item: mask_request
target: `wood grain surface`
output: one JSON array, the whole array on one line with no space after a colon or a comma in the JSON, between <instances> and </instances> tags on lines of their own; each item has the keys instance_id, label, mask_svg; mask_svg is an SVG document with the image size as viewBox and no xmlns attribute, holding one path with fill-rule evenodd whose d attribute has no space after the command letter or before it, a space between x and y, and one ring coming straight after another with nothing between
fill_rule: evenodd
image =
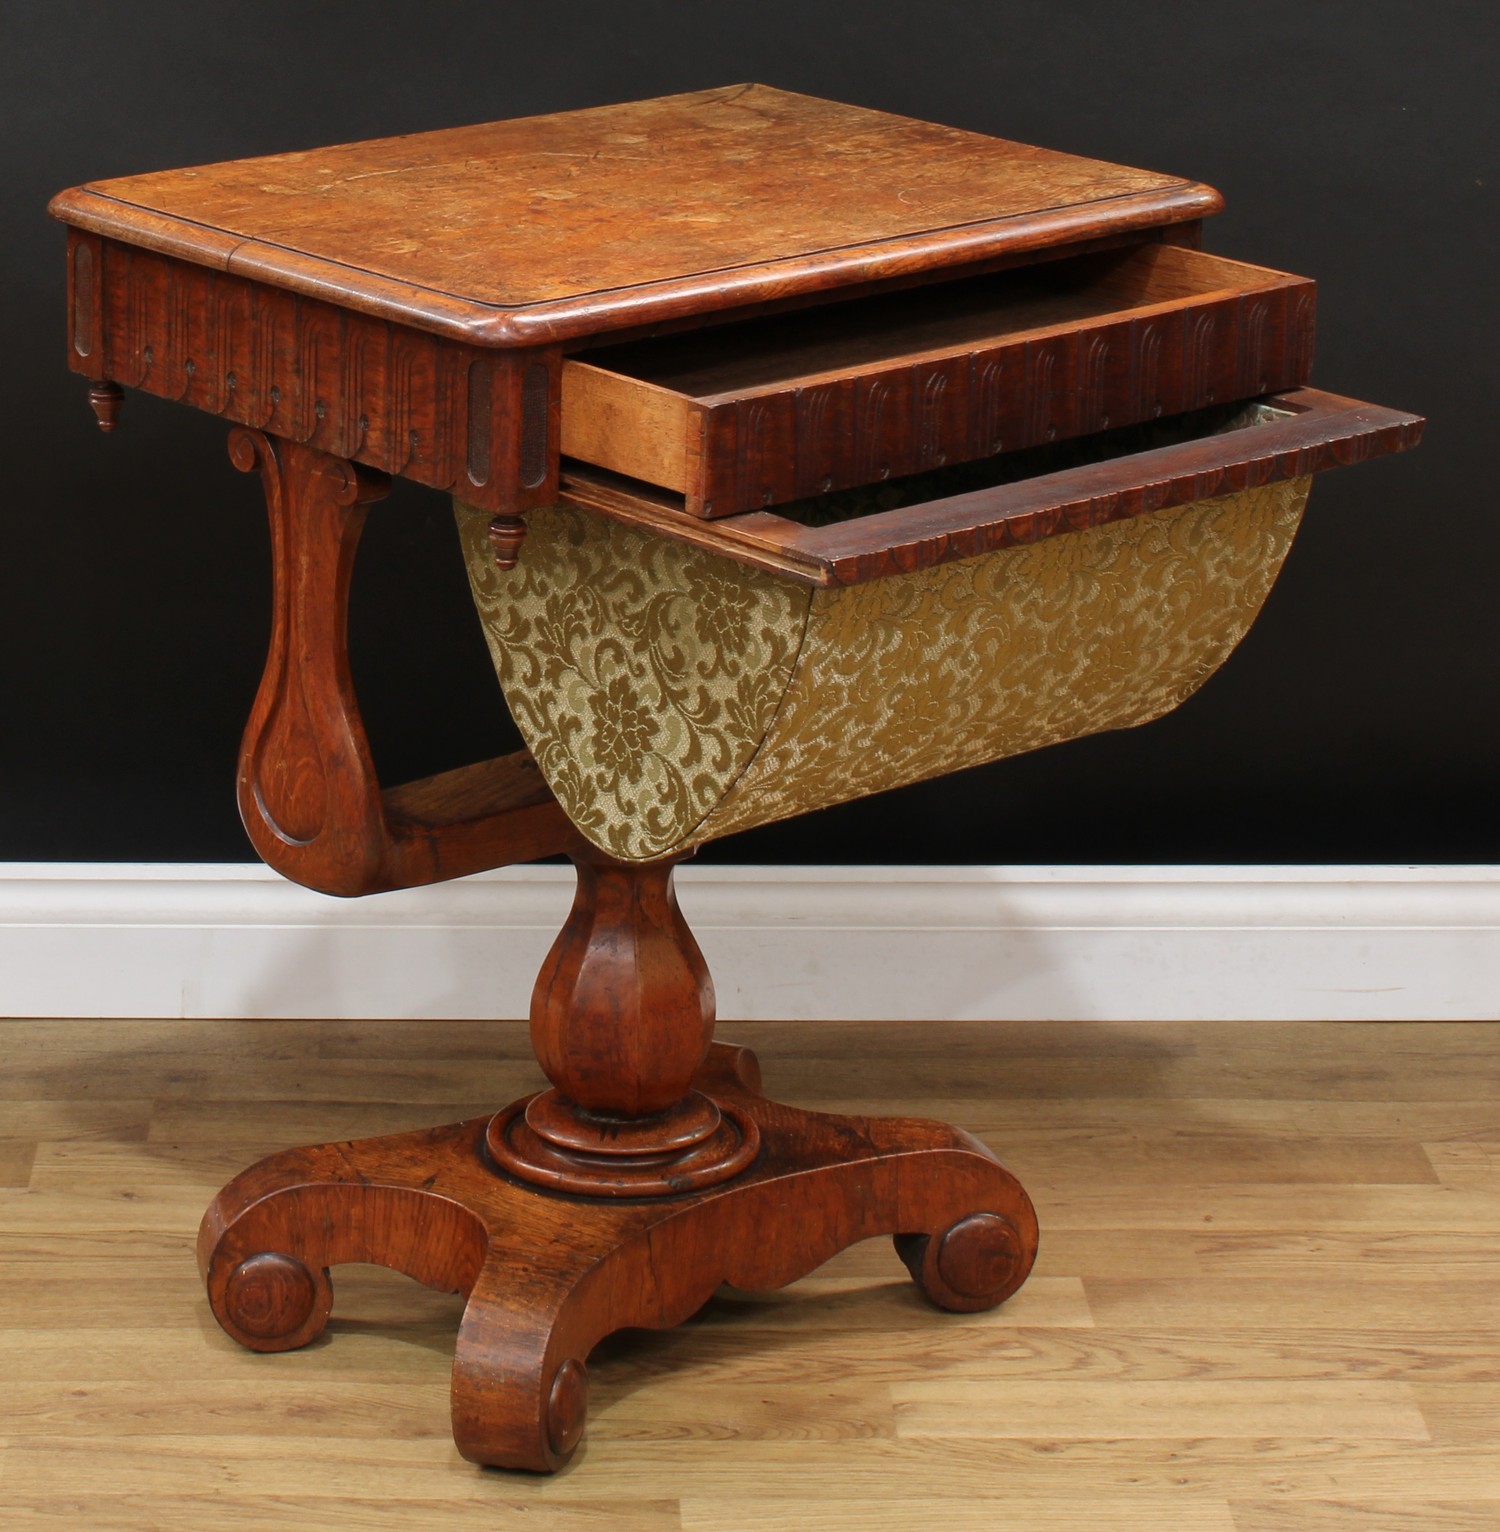
<instances>
[{"instance_id":1,"label":"wood grain surface","mask_svg":"<svg viewBox=\"0 0 1500 1532\"><path fill-rule=\"evenodd\" d=\"M1193 182L752 84L573 112L491 123L97 182L58 194L52 212L72 225L387 318L486 344L537 343L635 324L707 307L721 308L1136 229L1192 221L1219 210L1218 194Z\"/></svg>"},{"instance_id":2,"label":"wood grain surface","mask_svg":"<svg viewBox=\"0 0 1500 1532\"><path fill-rule=\"evenodd\" d=\"M389 481L342 458L241 427L230 433L230 456L238 468L260 474L270 520L273 572L272 627L266 665L241 745L237 789L242 821L258 854L284 875L322 892L347 896L432 882L569 850L584 844L525 751L382 790L362 721L347 650L347 618L354 559L369 505L388 494Z\"/></svg>"},{"instance_id":3,"label":"wood grain surface","mask_svg":"<svg viewBox=\"0 0 1500 1532\"><path fill-rule=\"evenodd\" d=\"M817 1109L946 1117L991 1140L1031 1188L1046 1226L1036 1276L998 1311L942 1317L923 1304L882 1240L859 1246L778 1295L722 1295L681 1330L609 1340L593 1356L591 1431L572 1466L548 1481L475 1469L457 1456L446 1415L457 1300L372 1268L340 1269L330 1337L302 1352L262 1357L237 1348L213 1325L192 1259L192 1233L206 1198L249 1158L319 1136L386 1134L468 1116L540 1084L522 1023L1 1022L0 1131L0 1503L5 1527L258 1532L300 1524L341 1532L524 1525L567 1532L909 1529L938 1517L953 1532L1112 1527L1197 1532L1493 1532L1500 1523L1500 1137L1500 1025L1136 1024L739 1025L726 1030L757 1049L779 1095Z\"/></svg>"},{"instance_id":4,"label":"wood grain surface","mask_svg":"<svg viewBox=\"0 0 1500 1532\"><path fill-rule=\"evenodd\" d=\"M1015 271L595 351L563 364L562 453L682 492L690 514L719 517L1194 410L1210 404L1295 389L1310 379L1316 295L1311 281L1152 241L1127 250L1038 264Z\"/></svg>"},{"instance_id":5,"label":"wood grain surface","mask_svg":"<svg viewBox=\"0 0 1500 1532\"><path fill-rule=\"evenodd\" d=\"M72 229L69 236L70 330L69 367L94 381L88 394L101 428L113 431L121 413L122 384L378 470L458 493L494 511L543 504L555 499L560 355L540 352L490 353L445 337L143 248Z\"/></svg>"},{"instance_id":6,"label":"wood grain surface","mask_svg":"<svg viewBox=\"0 0 1500 1532\"><path fill-rule=\"evenodd\" d=\"M1266 398L1266 418L1229 430L1210 430L1201 422L1170 445L1135 450L1135 442L1070 467L1050 469L1043 463L1021 477L1006 471L1007 458L995 460L995 483L955 493L927 489L933 476L915 476L901 486L908 501L893 508L810 525L773 510L749 512L712 521L683 514L681 497L584 465L571 465L562 477L563 499L656 534L678 539L814 586L851 585L1079 530L1230 492L1345 466L1418 446L1425 422L1417 416L1308 388Z\"/></svg>"}]
</instances>

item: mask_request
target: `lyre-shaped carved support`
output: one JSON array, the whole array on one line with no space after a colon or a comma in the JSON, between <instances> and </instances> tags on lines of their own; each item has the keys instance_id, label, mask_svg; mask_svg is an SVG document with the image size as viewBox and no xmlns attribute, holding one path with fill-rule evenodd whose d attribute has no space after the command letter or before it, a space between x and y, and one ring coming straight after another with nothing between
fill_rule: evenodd
<instances>
[{"instance_id":1,"label":"lyre-shaped carved support","mask_svg":"<svg viewBox=\"0 0 1500 1532\"><path fill-rule=\"evenodd\" d=\"M356 701L347 650L348 600L355 553L370 504L389 493L389 478L307 447L240 427L230 433L231 460L244 472L259 467L269 513L275 585L268 660L242 744L238 782L240 810L255 848L267 862L303 882L358 890L377 880L385 850L379 785Z\"/></svg>"},{"instance_id":2,"label":"lyre-shaped carved support","mask_svg":"<svg viewBox=\"0 0 1500 1532\"><path fill-rule=\"evenodd\" d=\"M296 881L328 893L351 895L424 883L577 848L583 844L524 753L382 791L357 704L347 651L347 617L354 558L369 506L389 492L387 476L310 447L240 426L230 433L230 457L241 470L260 469L270 521L275 577L272 629L267 663L242 743L238 783L239 807L254 848L267 863Z\"/></svg>"}]
</instances>

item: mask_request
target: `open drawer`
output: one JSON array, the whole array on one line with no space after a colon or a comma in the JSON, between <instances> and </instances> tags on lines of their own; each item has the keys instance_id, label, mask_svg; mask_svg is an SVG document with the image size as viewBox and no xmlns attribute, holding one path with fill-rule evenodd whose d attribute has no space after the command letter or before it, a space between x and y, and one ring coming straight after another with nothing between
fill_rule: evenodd
<instances>
[{"instance_id":1,"label":"open drawer","mask_svg":"<svg viewBox=\"0 0 1500 1532\"><path fill-rule=\"evenodd\" d=\"M485 510L460 504L458 517L476 602L506 698L543 777L579 830L612 855L634 861L674 855L722 834L1089 733L1142 723L1175 707L1222 664L1254 619L1290 548L1315 471L1416 445L1422 421L1410 415L1306 390L788 505L711 522L683 515L679 497L591 469L565 479L563 503L535 511L517 566L497 569Z\"/></svg>"},{"instance_id":2,"label":"open drawer","mask_svg":"<svg viewBox=\"0 0 1500 1532\"><path fill-rule=\"evenodd\" d=\"M562 455L677 492L690 515L716 518L1302 385L1309 377L1314 327L1314 285L1310 280L1155 242L590 352L562 367Z\"/></svg>"},{"instance_id":3,"label":"open drawer","mask_svg":"<svg viewBox=\"0 0 1500 1532\"><path fill-rule=\"evenodd\" d=\"M898 482L799 501L780 508L707 522L686 517L679 497L612 474L575 466L563 474L564 499L659 536L685 541L745 564L815 586L851 585L1042 539L1409 449L1420 441L1422 417L1309 388L1238 404L1212 407L1165 420L913 476Z\"/></svg>"}]
</instances>

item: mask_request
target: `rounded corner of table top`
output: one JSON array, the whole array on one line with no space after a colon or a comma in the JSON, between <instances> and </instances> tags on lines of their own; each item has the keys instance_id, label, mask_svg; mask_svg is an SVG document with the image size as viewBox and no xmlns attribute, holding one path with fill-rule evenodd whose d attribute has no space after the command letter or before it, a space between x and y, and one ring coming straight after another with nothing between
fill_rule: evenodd
<instances>
[{"instance_id":1,"label":"rounded corner of table top","mask_svg":"<svg viewBox=\"0 0 1500 1532\"><path fill-rule=\"evenodd\" d=\"M46 210L50 217L68 226L76 226L78 210L81 202L90 195L86 187L76 186L60 190L49 199Z\"/></svg>"},{"instance_id":2,"label":"rounded corner of table top","mask_svg":"<svg viewBox=\"0 0 1500 1532\"><path fill-rule=\"evenodd\" d=\"M838 294L885 277L919 275L1106 236L1140 234L1209 216L1223 205L1218 192L1200 183L751 83L657 99L85 183L52 198L51 214L76 228L488 348L547 346L624 328L816 293ZM452 235L470 227L484 260ZM526 239L517 240L513 215L529 210ZM600 242L600 221L622 237ZM535 220L538 206L549 209L550 227Z\"/></svg>"}]
</instances>

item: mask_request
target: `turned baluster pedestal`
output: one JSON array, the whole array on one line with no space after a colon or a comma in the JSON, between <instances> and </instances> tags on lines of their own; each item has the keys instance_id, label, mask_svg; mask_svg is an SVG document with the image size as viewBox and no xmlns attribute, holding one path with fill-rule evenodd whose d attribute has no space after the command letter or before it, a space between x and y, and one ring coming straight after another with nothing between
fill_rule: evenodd
<instances>
[{"instance_id":1,"label":"turned baluster pedestal","mask_svg":"<svg viewBox=\"0 0 1500 1532\"><path fill-rule=\"evenodd\" d=\"M484 1118L422 1132L278 1153L236 1177L210 1206L199 1236L199 1256L214 1314L231 1337L260 1352L303 1346L324 1330L333 1302L329 1268L344 1262L380 1263L468 1299L453 1366L453 1429L461 1452L479 1463L554 1470L575 1451L585 1423L589 1351L614 1329L677 1325L725 1283L756 1291L784 1286L857 1240L889 1234L921 1290L939 1307L966 1312L997 1304L1023 1283L1036 1254L1037 1220L1024 1190L979 1143L958 1130L921 1120L866 1120L803 1112L766 1099L751 1052L712 1042L715 995L703 958L674 898L672 862L622 864L580 840L521 763L494 763L382 793L376 780L348 672L344 629L353 556L368 503L385 491L379 476L302 446L239 430L230 445L237 466L262 470L278 572L270 656L241 754L240 806L260 854L301 881L352 894L562 849L575 860L577 899L537 979L531 1014L533 1045L552 1088Z\"/></svg>"}]
</instances>

